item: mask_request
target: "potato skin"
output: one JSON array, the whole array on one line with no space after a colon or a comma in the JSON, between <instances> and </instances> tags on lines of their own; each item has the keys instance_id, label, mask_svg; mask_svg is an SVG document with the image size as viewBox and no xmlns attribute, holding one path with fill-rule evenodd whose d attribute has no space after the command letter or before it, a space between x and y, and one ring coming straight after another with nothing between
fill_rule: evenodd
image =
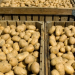
<instances>
[{"instance_id":1,"label":"potato skin","mask_svg":"<svg viewBox=\"0 0 75 75\"><path fill-rule=\"evenodd\" d=\"M0 75L4 75L1 71L0 74Z\"/></svg>"},{"instance_id":2,"label":"potato skin","mask_svg":"<svg viewBox=\"0 0 75 75\"><path fill-rule=\"evenodd\" d=\"M33 74L38 74L40 69L39 70L40 66L39 68L39 63L35 62L33 62L33 64L31 66L31 70Z\"/></svg>"},{"instance_id":3,"label":"potato skin","mask_svg":"<svg viewBox=\"0 0 75 75\"><path fill-rule=\"evenodd\" d=\"M13 71L9 71L9 72L4 75L14 75L14 72Z\"/></svg>"},{"instance_id":4,"label":"potato skin","mask_svg":"<svg viewBox=\"0 0 75 75\"><path fill-rule=\"evenodd\" d=\"M51 75L60 75L58 71L55 69L51 71Z\"/></svg>"},{"instance_id":5,"label":"potato skin","mask_svg":"<svg viewBox=\"0 0 75 75\"><path fill-rule=\"evenodd\" d=\"M27 73L27 71L21 67L17 66L14 68L14 73L18 75L23 75L21 74L26 75Z\"/></svg>"},{"instance_id":6,"label":"potato skin","mask_svg":"<svg viewBox=\"0 0 75 75\"><path fill-rule=\"evenodd\" d=\"M61 75L65 75L65 69L63 64L61 63L57 63L59 64L55 64L57 65L55 66L57 70L60 74Z\"/></svg>"},{"instance_id":7,"label":"potato skin","mask_svg":"<svg viewBox=\"0 0 75 75\"><path fill-rule=\"evenodd\" d=\"M25 58L25 63L28 64L34 62L35 58L35 57L30 54Z\"/></svg>"},{"instance_id":8,"label":"potato skin","mask_svg":"<svg viewBox=\"0 0 75 75\"><path fill-rule=\"evenodd\" d=\"M11 70L11 66L7 61L4 61L0 62L0 72L5 73L10 71Z\"/></svg>"}]
</instances>

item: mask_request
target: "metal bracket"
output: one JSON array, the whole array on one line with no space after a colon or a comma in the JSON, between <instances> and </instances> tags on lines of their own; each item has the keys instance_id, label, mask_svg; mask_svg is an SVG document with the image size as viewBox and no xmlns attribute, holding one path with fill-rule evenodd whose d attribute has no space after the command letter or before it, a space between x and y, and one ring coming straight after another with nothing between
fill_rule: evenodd
<instances>
[{"instance_id":1,"label":"metal bracket","mask_svg":"<svg viewBox=\"0 0 75 75\"><path fill-rule=\"evenodd\" d=\"M72 15L75 16L75 10L72 10Z\"/></svg>"}]
</instances>

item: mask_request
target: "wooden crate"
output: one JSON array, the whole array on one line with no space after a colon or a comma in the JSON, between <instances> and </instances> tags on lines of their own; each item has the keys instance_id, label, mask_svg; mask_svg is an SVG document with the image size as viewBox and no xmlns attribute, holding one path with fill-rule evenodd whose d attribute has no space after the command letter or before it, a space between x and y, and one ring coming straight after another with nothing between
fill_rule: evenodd
<instances>
[{"instance_id":1,"label":"wooden crate","mask_svg":"<svg viewBox=\"0 0 75 75\"><path fill-rule=\"evenodd\" d=\"M5 27L8 25L12 25L11 24L15 25L19 25L24 23L24 24L28 25L32 24L30 25L35 25L37 29L38 28L40 31L41 37L40 44L41 42L40 47L40 60L39 58L40 62L40 71L39 75L44 75L45 74L44 71L45 73L44 68L44 22L40 21L41 22L37 21L0 21L0 24Z\"/></svg>"},{"instance_id":2,"label":"wooden crate","mask_svg":"<svg viewBox=\"0 0 75 75\"><path fill-rule=\"evenodd\" d=\"M49 36L48 31L50 27L54 25L54 26L58 25L62 25L62 26L66 27L70 25L74 25L75 27L75 22L73 21L69 22L71 21L67 21L59 22L61 21L54 22L56 21L53 21L45 23L45 65L46 69L45 67L46 73L46 75L51 75L51 71L50 67L51 68L50 62L50 58L49 54L50 56L49 43ZM74 73L74 75L75 75L75 74Z\"/></svg>"},{"instance_id":3,"label":"wooden crate","mask_svg":"<svg viewBox=\"0 0 75 75\"><path fill-rule=\"evenodd\" d=\"M25 21L45 21L43 22L52 21L75 21L75 17L71 15L61 15L63 14L59 15L46 15L48 14L41 15L35 14L37 15L31 14L32 15L24 14L0 14L0 20L12 20Z\"/></svg>"}]
</instances>

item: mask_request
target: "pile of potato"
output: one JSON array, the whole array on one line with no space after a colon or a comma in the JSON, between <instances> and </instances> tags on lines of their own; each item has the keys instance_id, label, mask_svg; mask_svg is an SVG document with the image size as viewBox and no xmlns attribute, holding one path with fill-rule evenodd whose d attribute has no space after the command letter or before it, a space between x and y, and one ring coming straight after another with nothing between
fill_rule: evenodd
<instances>
[{"instance_id":1,"label":"pile of potato","mask_svg":"<svg viewBox=\"0 0 75 75\"><path fill-rule=\"evenodd\" d=\"M35 25L30 25L20 24L22 25L16 25L18 26L14 25L7 26L5 29L4 27L0 25L0 75L37 75L39 72L39 65L40 67L39 62L39 51L40 45L39 41L40 35L39 29L37 29Z\"/></svg>"},{"instance_id":2,"label":"pile of potato","mask_svg":"<svg viewBox=\"0 0 75 75\"><path fill-rule=\"evenodd\" d=\"M2 4L1 2L0 7L45 7L58 8L72 8L72 4L71 4L70 0L2 0Z\"/></svg>"},{"instance_id":3,"label":"pile of potato","mask_svg":"<svg viewBox=\"0 0 75 75\"><path fill-rule=\"evenodd\" d=\"M75 56L74 58L75 54L75 26L71 25L70 25L66 27L60 26L62 25L58 25L56 26L52 26L49 30L49 46L50 54L51 68L51 75L71 75L75 74Z\"/></svg>"}]
</instances>

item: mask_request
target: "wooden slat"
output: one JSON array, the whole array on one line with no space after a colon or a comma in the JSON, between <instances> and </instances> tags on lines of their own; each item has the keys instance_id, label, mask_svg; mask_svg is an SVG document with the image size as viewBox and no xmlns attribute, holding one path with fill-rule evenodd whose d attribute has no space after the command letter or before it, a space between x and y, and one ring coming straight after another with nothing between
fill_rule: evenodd
<instances>
[{"instance_id":1,"label":"wooden slat","mask_svg":"<svg viewBox=\"0 0 75 75\"><path fill-rule=\"evenodd\" d=\"M35 8L28 7L30 8L26 7L25 8L21 7L17 7L19 8L15 7L16 8L10 7L1 7L0 10L0 14L38 14L45 15L43 14L54 15L72 15L72 10L74 9L63 9L49 8L40 8L34 7Z\"/></svg>"},{"instance_id":2,"label":"wooden slat","mask_svg":"<svg viewBox=\"0 0 75 75\"><path fill-rule=\"evenodd\" d=\"M71 15L69 19L69 21L74 21L74 16Z\"/></svg>"},{"instance_id":3,"label":"wooden slat","mask_svg":"<svg viewBox=\"0 0 75 75\"><path fill-rule=\"evenodd\" d=\"M13 15L13 20L19 20L18 15Z\"/></svg>"},{"instance_id":4,"label":"wooden slat","mask_svg":"<svg viewBox=\"0 0 75 75\"><path fill-rule=\"evenodd\" d=\"M0 20L2 20L2 15L0 15Z\"/></svg>"},{"instance_id":5,"label":"wooden slat","mask_svg":"<svg viewBox=\"0 0 75 75\"><path fill-rule=\"evenodd\" d=\"M27 21L31 21L31 15L27 15Z\"/></svg>"},{"instance_id":6,"label":"wooden slat","mask_svg":"<svg viewBox=\"0 0 75 75\"><path fill-rule=\"evenodd\" d=\"M54 16L53 19L53 21L59 21L59 16Z\"/></svg>"},{"instance_id":7,"label":"wooden slat","mask_svg":"<svg viewBox=\"0 0 75 75\"><path fill-rule=\"evenodd\" d=\"M68 21L68 16L61 16L61 21Z\"/></svg>"},{"instance_id":8,"label":"wooden slat","mask_svg":"<svg viewBox=\"0 0 75 75\"><path fill-rule=\"evenodd\" d=\"M26 15L20 15L20 20L22 20L26 21Z\"/></svg>"},{"instance_id":9,"label":"wooden slat","mask_svg":"<svg viewBox=\"0 0 75 75\"><path fill-rule=\"evenodd\" d=\"M38 16L33 15L35 16L33 16L33 21L38 21Z\"/></svg>"},{"instance_id":10,"label":"wooden slat","mask_svg":"<svg viewBox=\"0 0 75 75\"><path fill-rule=\"evenodd\" d=\"M46 23L48 21L52 21L52 16L46 16L45 19Z\"/></svg>"},{"instance_id":11,"label":"wooden slat","mask_svg":"<svg viewBox=\"0 0 75 75\"><path fill-rule=\"evenodd\" d=\"M44 21L44 16L40 16L40 21Z\"/></svg>"},{"instance_id":12,"label":"wooden slat","mask_svg":"<svg viewBox=\"0 0 75 75\"><path fill-rule=\"evenodd\" d=\"M4 15L4 19L7 20L11 20L11 15Z\"/></svg>"}]
</instances>

